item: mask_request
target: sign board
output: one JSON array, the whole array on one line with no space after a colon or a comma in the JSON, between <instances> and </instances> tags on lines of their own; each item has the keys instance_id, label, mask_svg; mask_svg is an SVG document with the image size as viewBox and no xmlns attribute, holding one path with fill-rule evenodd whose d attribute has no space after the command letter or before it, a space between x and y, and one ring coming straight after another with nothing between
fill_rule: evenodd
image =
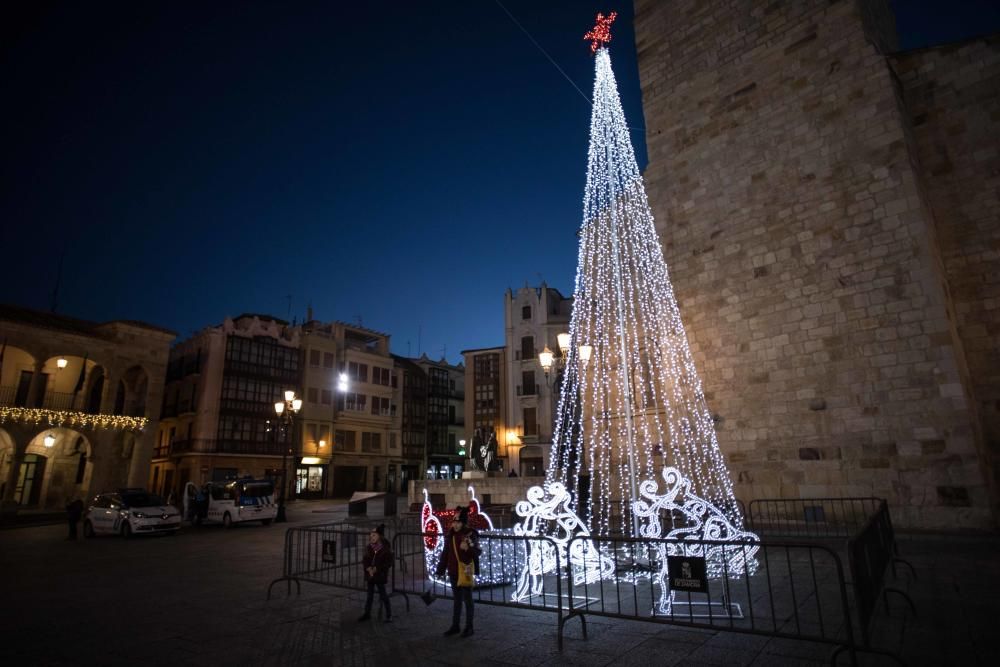
<instances>
[{"instance_id":1,"label":"sign board","mask_svg":"<svg viewBox=\"0 0 1000 667\"><path fill-rule=\"evenodd\" d=\"M328 563L336 563L336 540L322 540L322 561Z\"/></svg>"},{"instance_id":2,"label":"sign board","mask_svg":"<svg viewBox=\"0 0 1000 667\"><path fill-rule=\"evenodd\" d=\"M708 593L708 588L705 557L668 556L668 582L670 590L678 591Z\"/></svg>"}]
</instances>

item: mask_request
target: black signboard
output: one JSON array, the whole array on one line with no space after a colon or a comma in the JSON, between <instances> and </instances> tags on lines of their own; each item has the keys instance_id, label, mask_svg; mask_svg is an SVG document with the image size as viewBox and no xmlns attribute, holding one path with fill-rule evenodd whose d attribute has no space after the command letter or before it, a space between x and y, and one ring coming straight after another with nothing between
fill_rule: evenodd
<instances>
[{"instance_id":1,"label":"black signboard","mask_svg":"<svg viewBox=\"0 0 1000 667\"><path fill-rule=\"evenodd\" d=\"M336 563L336 540L322 540L322 561L329 563Z\"/></svg>"},{"instance_id":2,"label":"black signboard","mask_svg":"<svg viewBox=\"0 0 1000 667\"><path fill-rule=\"evenodd\" d=\"M706 572L706 560L702 557L668 556L668 582L670 590L679 591L708 593L708 586Z\"/></svg>"}]
</instances>

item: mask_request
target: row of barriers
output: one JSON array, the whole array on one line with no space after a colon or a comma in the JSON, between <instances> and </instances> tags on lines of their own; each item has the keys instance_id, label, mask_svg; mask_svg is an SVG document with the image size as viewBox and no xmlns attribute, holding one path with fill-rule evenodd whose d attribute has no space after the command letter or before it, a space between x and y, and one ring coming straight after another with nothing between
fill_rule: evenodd
<instances>
[{"instance_id":1,"label":"row of barriers","mask_svg":"<svg viewBox=\"0 0 1000 667\"><path fill-rule=\"evenodd\" d=\"M831 665L845 652L856 665L859 652L881 654L901 664L898 655L873 647L869 631L879 598L901 591L886 584L897 563L906 563L900 560L887 504L876 498L751 501L747 514L747 526L762 538L760 542L597 537L574 537L563 552L550 537L487 533L480 536L481 560L491 564L490 585L477 587L473 596L478 603L554 612L558 619L557 643L561 650L566 624L579 618L584 639L587 635L586 616L601 616L820 643L832 646ZM274 585L284 581L288 587L305 582L365 591L362 563L371 524L346 523L292 528L286 532L283 572L268 588L268 599ZM421 596L428 604L437 597L451 598L450 589L428 573L425 545L437 535L422 532L415 517L386 522L386 538L391 541L395 562L391 579L391 596L402 596L409 611L411 594ZM675 580L686 563L672 561L672 554L721 549L720 567L710 573L698 572L695 558L683 581ZM755 562L754 568L729 570L730 562ZM564 553L586 554L567 563ZM538 554L545 554L548 562L542 566Z\"/></svg>"}]
</instances>

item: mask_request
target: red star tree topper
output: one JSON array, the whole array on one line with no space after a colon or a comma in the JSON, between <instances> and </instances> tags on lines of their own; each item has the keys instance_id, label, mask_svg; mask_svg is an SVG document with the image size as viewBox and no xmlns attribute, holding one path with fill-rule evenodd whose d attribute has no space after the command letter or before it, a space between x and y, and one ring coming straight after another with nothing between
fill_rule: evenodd
<instances>
[{"instance_id":1,"label":"red star tree topper","mask_svg":"<svg viewBox=\"0 0 1000 667\"><path fill-rule=\"evenodd\" d=\"M591 40L591 52L595 54L597 50L608 44L611 40L610 28L616 18L617 12L610 12L606 18L601 12L597 14L595 26L589 32L584 35L584 40Z\"/></svg>"}]
</instances>

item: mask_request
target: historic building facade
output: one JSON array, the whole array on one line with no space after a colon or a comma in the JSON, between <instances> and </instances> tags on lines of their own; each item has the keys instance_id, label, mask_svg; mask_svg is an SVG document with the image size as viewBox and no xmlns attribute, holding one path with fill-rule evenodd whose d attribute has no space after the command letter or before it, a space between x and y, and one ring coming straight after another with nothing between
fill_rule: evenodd
<instances>
[{"instance_id":1,"label":"historic building facade","mask_svg":"<svg viewBox=\"0 0 1000 667\"><path fill-rule=\"evenodd\" d=\"M439 479L460 478L467 462L467 454L460 454L460 440L467 440L467 446L471 439L465 428L464 398L465 394L465 368L463 364L451 365L444 358L434 361L424 355L413 360L427 375L427 459L425 473L428 479Z\"/></svg>"},{"instance_id":2,"label":"historic building facade","mask_svg":"<svg viewBox=\"0 0 1000 667\"><path fill-rule=\"evenodd\" d=\"M993 459L1000 443L997 401L1000 235L997 176L1000 171L1000 55L996 38L909 53L897 53L893 18L886 2L837 1L757 2L746 0L635 0L635 27L649 160L645 181L687 333L740 497L878 496L888 498L897 523L928 528L989 527L996 521L997 481Z\"/></svg>"},{"instance_id":3,"label":"historic building facade","mask_svg":"<svg viewBox=\"0 0 1000 667\"><path fill-rule=\"evenodd\" d=\"M280 479L283 466L289 471L286 479L294 479L295 462L290 444L294 434L276 427L274 405L288 389L301 395L301 373L298 331L290 330L285 321L263 315L245 314L205 329L171 349L161 420L149 480L150 489L163 495L180 494L189 481L199 485L209 481L246 476Z\"/></svg>"},{"instance_id":4,"label":"historic building facade","mask_svg":"<svg viewBox=\"0 0 1000 667\"><path fill-rule=\"evenodd\" d=\"M288 498L349 497L354 491L399 490L404 479L411 479L422 464L423 453L410 446L408 459L402 452L399 425L395 423L394 391L395 373L387 334L339 322L326 323L310 319L299 326L265 315L247 314L208 328L173 348L164 403L164 418L160 426L150 479L153 490L178 492L188 483L247 476L288 479ZM274 404L290 389L303 401L290 429L277 423Z\"/></svg>"},{"instance_id":5,"label":"historic building facade","mask_svg":"<svg viewBox=\"0 0 1000 667\"><path fill-rule=\"evenodd\" d=\"M462 352L464 358L466 395L465 408L465 423L468 429L470 442L474 433L493 434L497 444L497 455L506 470L517 469L516 453L520 446L517 431L508 427L507 396L507 380L506 347L500 347L466 350Z\"/></svg>"},{"instance_id":6,"label":"historic building facade","mask_svg":"<svg viewBox=\"0 0 1000 667\"><path fill-rule=\"evenodd\" d=\"M176 334L164 329L136 321L96 323L4 304L0 309L0 496L4 513L30 509L61 509L70 498L78 497L86 502L92 495L121 487L145 485L156 434L170 343Z\"/></svg>"},{"instance_id":7,"label":"historic building facade","mask_svg":"<svg viewBox=\"0 0 1000 667\"><path fill-rule=\"evenodd\" d=\"M514 436L506 436L510 467L523 476L540 476L545 474L551 447L555 412L558 406L560 374L558 364L561 359L557 336L568 331L573 301L571 297L565 297L557 290L543 283L537 288L526 286L515 291L508 289L504 296L506 376L509 380L506 387L507 422ZM539 361L539 355L547 347L556 357L556 366L546 376Z\"/></svg>"}]
</instances>

